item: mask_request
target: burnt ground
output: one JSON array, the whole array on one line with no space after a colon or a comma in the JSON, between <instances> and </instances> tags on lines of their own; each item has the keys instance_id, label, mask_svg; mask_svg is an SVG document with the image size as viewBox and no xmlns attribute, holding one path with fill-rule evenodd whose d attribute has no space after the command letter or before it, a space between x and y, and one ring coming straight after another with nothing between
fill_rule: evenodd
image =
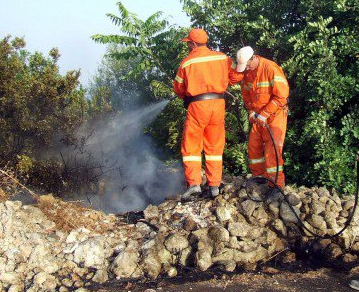
<instances>
[{"instance_id":1,"label":"burnt ground","mask_svg":"<svg viewBox=\"0 0 359 292\"><path fill-rule=\"evenodd\" d=\"M162 291L167 292L220 292L224 291L229 292L264 292L279 291L302 292L324 291L337 292L351 292L355 291L348 286L351 279L359 279L359 269L355 268L352 272L346 271L335 270L323 267L314 269L310 267L303 266L295 271L284 270L268 266L258 271L251 272L239 271L235 273L226 273L217 269L211 269L205 272L189 271L181 271L177 277L170 279L161 279L153 281L143 279L135 281L113 281L101 286L96 286L88 287L89 291L108 292L117 292L121 291L130 292L158 292Z\"/></svg>"}]
</instances>

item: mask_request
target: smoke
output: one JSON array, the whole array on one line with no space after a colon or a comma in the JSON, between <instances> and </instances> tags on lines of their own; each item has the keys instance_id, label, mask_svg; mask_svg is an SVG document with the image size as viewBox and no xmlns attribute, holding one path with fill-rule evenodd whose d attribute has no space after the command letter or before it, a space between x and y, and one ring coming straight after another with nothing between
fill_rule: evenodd
<instances>
[{"instance_id":1,"label":"smoke","mask_svg":"<svg viewBox=\"0 0 359 292\"><path fill-rule=\"evenodd\" d=\"M155 104L142 108L128 112L121 116L106 123L104 123L92 133L86 144L86 151L89 151L93 157L102 161L98 163L105 163L104 168L108 167L109 171L102 175L99 182L99 188L95 194L88 193L76 195L76 199L81 199L85 202L89 202L93 208L102 210L107 213L116 213L134 210L142 210L149 204L158 204L164 200L166 196L172 196L177 194L183 190L184 184L182 170L180 165L176 165L171 168L165 166L163 162L159 159L160 153L156 146L151 138L143 133L144 127L154 120L154 119L164 108L169 101L162 101Z\"/></svg>"}]
</instances>

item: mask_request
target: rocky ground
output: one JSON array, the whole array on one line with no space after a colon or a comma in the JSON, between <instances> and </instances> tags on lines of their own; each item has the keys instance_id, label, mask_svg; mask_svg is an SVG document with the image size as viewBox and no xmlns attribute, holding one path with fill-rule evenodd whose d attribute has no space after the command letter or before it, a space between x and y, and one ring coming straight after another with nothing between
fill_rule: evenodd
<instances>
[{"instance_id":1,"label":"rocky ground","mask_svg":"<svg viewBox=\"0 0 359 292\"><path fill-rule=\"evenodd\" d=\"M106 288L107 283L130 285L128 291L134 282L157 283L163 279L183 279L183 271L200 275L216 271L215 277L240 271L256 271L255 276L270 263L283 267L294 266L303 259L315 259L320 265L349 271L358 267L359 241L359 216L357 212L349 228L340 236L334 239L313 240L307 231L302 231L287 202L280 196L275 196L264 203L251 201L243 188L244 177L227 178L222 194L215 199L205 198L191 202L181 202L178 197L170 198L158 206L149 206L142 212L132 212L120 215L108 215L57 200L50 196L42 196L37 205L24 205L18 201L6 201L0 204L0 291L94 291ZM334 234L342 228L353 209L354 202L352 198L340 196L323 188L285 188L287 200L302 220L307 228L319 235ZM254 189L252 196L256 197L259 190ZM279 277L286 272L275 273Z\"/></svg>"}]
</instances>

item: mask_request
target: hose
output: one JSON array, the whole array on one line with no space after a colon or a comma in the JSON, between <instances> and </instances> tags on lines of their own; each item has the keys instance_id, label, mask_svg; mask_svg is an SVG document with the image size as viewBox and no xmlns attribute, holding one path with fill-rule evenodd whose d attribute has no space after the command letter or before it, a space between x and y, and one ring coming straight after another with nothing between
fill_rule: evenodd
<instances>
[{"instance_id":1,"label":"hose","mask_svg":"<svg viewBox=\"0 0 359 292\"><path fill-rule=\"evenodd\" d=\"M270 135L273 146L275 151L276 159L276 173L275 180L265 177L261 176L252 177L246 182L245 186L246 192L248 196L252 201L259 202L263 202L263 200L259 200L254 198L250 196L248 190L248 186L251 181L260 180L262 183L264 179L274 185L274 187L271 193L272 195L276 188L281 194L284 199L297 219L302 228L306 230L310 234L315 237L323 239L332 239L338 236L344 232L348 228L350 224L353 219L357 206L358 202L359 175L359 153L356 158L357 162L356 171L356 180L355 199L354 203L353 210L343 228L338 232L333 235L326 235L322 236L315 233L306 227L288 200L280 186L279 187L277 183L279 168L279 161L278 154L273 135L270 129L268 124L265 124L267 130Z\"/></svg>"}]
</instances>

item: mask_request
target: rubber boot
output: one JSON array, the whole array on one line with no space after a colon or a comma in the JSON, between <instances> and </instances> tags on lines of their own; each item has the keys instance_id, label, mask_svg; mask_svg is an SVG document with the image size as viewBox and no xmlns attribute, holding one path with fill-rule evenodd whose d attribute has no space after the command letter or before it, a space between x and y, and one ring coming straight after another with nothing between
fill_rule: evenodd
<instances>
[{"instance_id":1,"label":"rubber boot","mask_svg":"<svg viewBox=\"0 0 359 292\"><path fill-rule=\"evenodd\" d=\"M187 200L191 197L200 193L201 193L201 189L199 185L194 185L190 186L181 196L181 199L186 200Z\"/></svg>"},{"instance_id":2,"label":"rubber boot","mask_svg":"<svg viewBox=\"0 0 359 292\"><path fill-rule=\"evenodd\" d=\"M217 186L211 186L210 189L212 197L217 197L219 194L219 187Z\"/></svg>"}]
</instances>

